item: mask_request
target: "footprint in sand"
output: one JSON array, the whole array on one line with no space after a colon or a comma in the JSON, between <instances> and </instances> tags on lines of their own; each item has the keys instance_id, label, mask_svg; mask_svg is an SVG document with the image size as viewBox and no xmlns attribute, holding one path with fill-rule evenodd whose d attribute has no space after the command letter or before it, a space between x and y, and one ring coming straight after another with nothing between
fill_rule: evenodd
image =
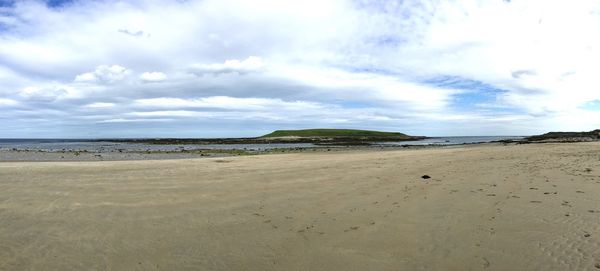
<instances>
[{"instance_id":1,"label":"footprint in sand","mask_svg":"<svg viewBox=\"0 0 600 271\"><path fill-rule=\"evenodd\" d=\"M353 230L358 230L359 228L359 226L353 226L348 229L344 230L344 232L347 232Z\"/></svg>"},{"instance_id":2,"label":"footprint in sand","mask_svg":"<svg viewBox=\"0 0 600 271\"><path fill-rule=\"evenodd\" d=\"M482 266L485 270L486 269L490 266L490 262L484 257L482 258L483 262Z\"/></svg>"}]
</instances>

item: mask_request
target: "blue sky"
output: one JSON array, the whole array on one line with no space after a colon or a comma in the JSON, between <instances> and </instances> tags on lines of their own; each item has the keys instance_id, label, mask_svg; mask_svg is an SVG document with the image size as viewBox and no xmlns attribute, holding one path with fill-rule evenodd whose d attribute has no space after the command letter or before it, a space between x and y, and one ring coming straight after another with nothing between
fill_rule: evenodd
<instances>
[{"instance_id":1,"label":"blue sky","mask_svg":"<svg viewBox=\"0 0 600 271\"><path fill-rule=\"evenodd\" d=\"M600 128L600 84L596 78L600 66L600 3L596 1L421 1L333 0L329 1L147 0L122 1L36 0L13 1L0 0L0 137L220 137L255 136L272 130L319 127L372 129L403 132L416 135L525 135L557 130L589 130Z\"/></svg>"}]
</instances>

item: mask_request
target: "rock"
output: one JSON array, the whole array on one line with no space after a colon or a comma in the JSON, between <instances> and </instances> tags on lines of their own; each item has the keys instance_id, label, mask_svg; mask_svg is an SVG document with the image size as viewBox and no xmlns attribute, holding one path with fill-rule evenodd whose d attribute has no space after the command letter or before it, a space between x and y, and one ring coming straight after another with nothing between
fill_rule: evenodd
<instances>
[{"instance_id":1,"label":"rock","mask_svg":"<svg viewBox=\"0 0 600 271\"><path fill-rule=\"evenodd\" d=\"M424 175L420 178L425 179L429 179L432 178L428 175Z\"/></svg>"}]
</instances>

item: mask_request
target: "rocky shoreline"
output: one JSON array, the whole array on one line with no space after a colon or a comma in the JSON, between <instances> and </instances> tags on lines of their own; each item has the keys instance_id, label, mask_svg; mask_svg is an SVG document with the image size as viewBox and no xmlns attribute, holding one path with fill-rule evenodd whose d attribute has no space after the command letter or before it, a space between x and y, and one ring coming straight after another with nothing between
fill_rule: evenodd
<instances>
[{"instance_id":1,"label":"rocky shoreline","mask_svg":"<svg viewBox=\"0 0 600 271\"><path fill-rule=\"evenodd\" d=\"M485 143L467 143L451 145L438 144L420 145L399 144L395 145L381 145L376 143L385 142L397 142L427 139L427 137L393 138L387 137L284 137L226 138L201 139L193 138L183 139L175 138L143 139L105 139L81 140L86 142L133 144L140 147L133 150L117 148L81 149L74 148L58 149L0 148L0 161L106 161L139 160L188 159L197 158L211 158L267 154L295 153L331 152L404 150L463 147L485 145L509 145L549 143L591 142L600 140L600 129L588 132L552 132L541 135L532 136L521 139L512 139L502 140ZM217 149L203 148L202 145L262 144L285 144L308 143L313 145L306 147L278 147L266 149L239 148L225 149ZM157 145L171 146L167 149L154 149L150 146ZM198 145L198 148L188 149L175 145ZM147 149L143 144L148 144Z\"/></svg>"},{"instance_id":2,"label":"rocky shoreline","mask_svg":"<svg viewBox=\"0 0 600 271\"><path fill-rule=\"evenodd\" d=\"M264 137L242 138L168 138L146 139L97 139L98 142L136 143L151 144L171 145L184 144L195 144L199 145L206 144L283 144L308 143L318 145L369 145L375 142L392 142L413 141L426 139L427 137L421 136L399 137L360 137L349 136L345 137Z\"/></svg>"},{"instance_id":3,"label":"rocky shoreline","mask_svg":"<svg viewBox=\"0 0 600 271\"><path fill-rule=\"evenodd\" d=\"M302 153L335 152L374 151L413 150L422 149L445 148L451 148L484 145L496 145L500 144L505 145L514 143L491 142L489 143L470 143L451 145L441 145L437 144L425 145L334 145L326 146L320 145L313 147L298 147L263 149L259 150L251 149L188 149L166 150L131 151L119 149L105 149L97 150L75 149L53 150L28 149L10 148L0 148L0 162L23 161L116 161L139 160L159 160L178 159L211 158L257 155L271 154Z\"/></svg>"},{"instance_id":4,"label":"rocky shoreline","mask_svg":"<svg viewBox=\"0 0 600 271\"><path fill-rule=\"evenodd\" d=\"M518 142L522 144L535 143L559 143L582 142L587 142L600 141L600 128L592 131L586 132L551 132L540 135L531 136L524 139Z\"/></svg>"}]
</instances>

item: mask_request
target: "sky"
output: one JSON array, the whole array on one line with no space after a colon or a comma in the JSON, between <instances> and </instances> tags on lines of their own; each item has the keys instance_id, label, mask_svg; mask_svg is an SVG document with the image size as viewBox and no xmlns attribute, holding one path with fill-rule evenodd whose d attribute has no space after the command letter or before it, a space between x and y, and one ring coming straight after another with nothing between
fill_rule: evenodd
<instances>
[{"instance_id":1,"label":"sky","mask_svg":"<svg viewBox=\"0 0 600 271\"><path fill-rule=\"evenodd\" d=\"M582 131L600 128L600 1L513 0L465 1L403 0L302 0L134 0L128 1L38 0L0 0L0 138L203 137L234 137L257 136L278 129L325 128L351 128L402 132L414 135L439 136L488 135L528 135L556 131Z\"/></svg>"}]
</instances>

